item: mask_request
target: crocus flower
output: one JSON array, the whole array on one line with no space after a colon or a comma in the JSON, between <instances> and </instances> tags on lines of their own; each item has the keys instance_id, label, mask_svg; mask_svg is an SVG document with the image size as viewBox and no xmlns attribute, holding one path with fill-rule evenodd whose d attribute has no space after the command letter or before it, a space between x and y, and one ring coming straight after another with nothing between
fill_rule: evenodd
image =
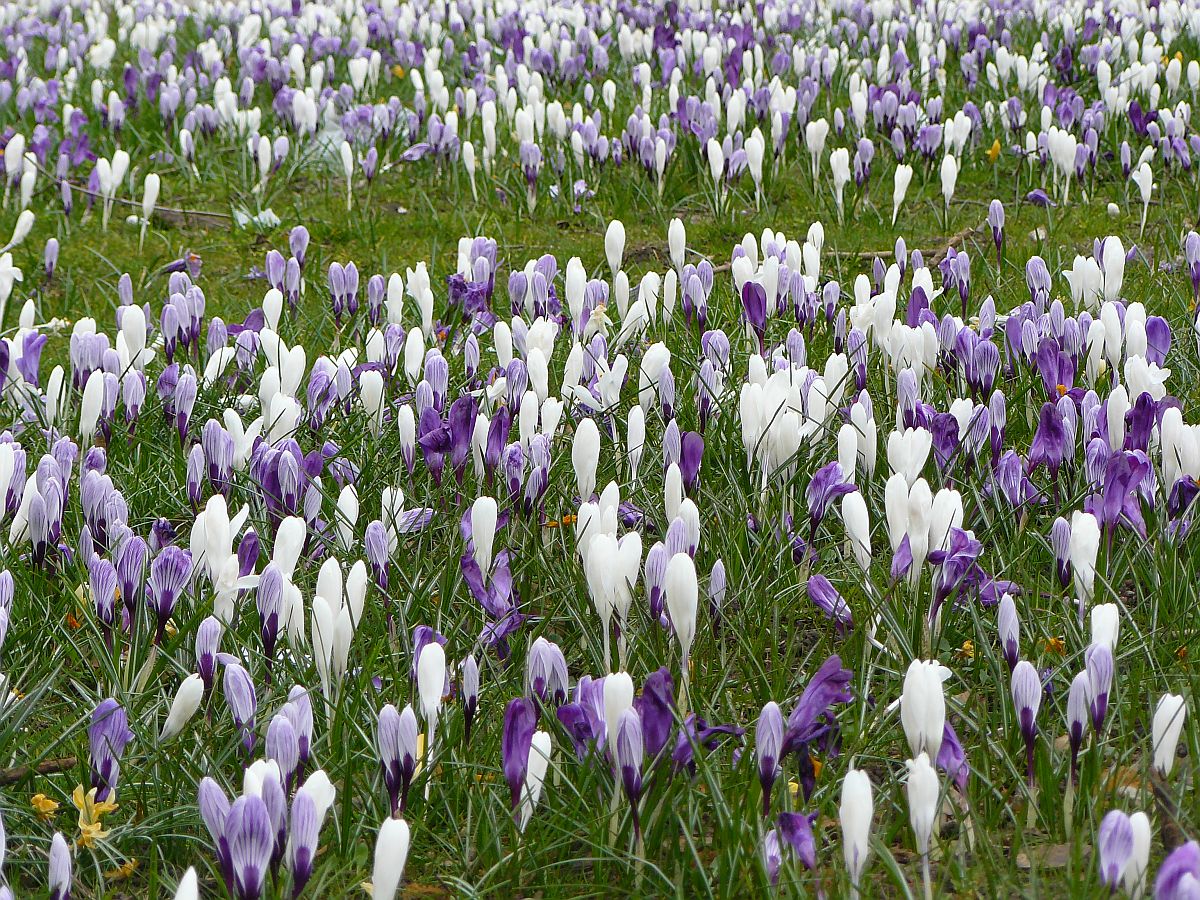
<instances>
[{"instance_id":1,"label":"crocus flower","mask_svg":"<svg viewBox=\"0 0 1200 900\"><path fill-rule=\"evenodd\" d=\"M993 199L990 204L987 219L992 235L997 255L997 266L1001 264L1004 239L1005 213L1003 203L997 199Z\"/></svg>"},{"instance_id":2,"label":"crocus flower","mask_svg":"<svg viewBox=\"0 0 1200 900\"><path fill-rule=\"evenodd\" d=\"M1133 836L1133 847L1132 852L1123 872L1122 881L1125 891L1133 898L1140 897L1145 888L1152 838L1152 831L1149 817L1141 811L1130 814L1129 818Z\"/></svg>"},{"instance_id":3,"label":"crocus flower","mask_svg":"<svg viewBox=\"0 0 1200 900\"><path fill-rule=\"evenodd\" d=\"M224 821L223 836L228 849L236 895L241 900L258 900L266 885L274 844L274 837L270 814L263 798L252 795L244 795L233 802Z\"/></svg>"},{"instance_id":4,"label":"crocus flower","mask_svg":"<svg viewBox=\"0 0 1200 900\"><path fill-rule=\"evenodd\" d=\"M1158 871L1155 881L1155 900L1186 900L1195 896L1200 886L1200 844L1195 840L1191 840L1176 848L1165 858Z\"/></svg>"},{"instance_id":5,"label":"crocus flower","mask_svg":"<svg viewBox=\"0 0 1200 900\"><path fill-rule=\"evenodd\" d=\"M532 703L526 698L514 698L508 705L505 711L502 739L502 766L506 780L510 789L512 810L516 815L521 799L521 792L525 783L530 747L536 723L536 714Z\"/></svg>"},{"instance_id":6,"label":"crocus flower","mask_svg":"<svg viewBox=\"0 0 1200 900\"><path fill-rule=\"evenodd\" d=\"M1120 810L1111 810L1102 819L1097 837L1099 868L1102 883L1115 891L1125 869L1133 853L1133 829L1128 815Z\"/></svg>"},{"instance_id":7,"label":"crocus flower","mask_svg":"<svg viewBox=\"0 0 1200 900\"><path fill-rule=\"evenodd\" d=\"M60 832L55 832L51 842L49 857L49 865L48 888L51 900L71 900L72 865L70 850L65 840Z\"/></svg>"},{"instance_id":8,"label":"crocus flower","mask_svg":"<svg viewBox=\"0 0 1200 900\"><path fill-rule=\"evenodd\" d=\"M235 724L241 736L242 742L248 755L252 753L255 742L254 723L257 706L257 698L253 682L245 668L236 662L230 662L225 666L224 685L225 697Z\"/></svg>"},{"instance_id":9,"label":"crocus flower","mask_svg":"<svg viewBox=\"0 0 1200 900\"><path fill-rule=\"evenodd\" d=\"M121 759L127 744L133 737L124 708L113 699L109 698L102 701L93 711L88 732L92 787L96 788L98 802L113 798L119 780Z\"/></svg>"},{"instance_id":10,"label":"crocus flower","mask_svg":"<svg viewBox=\"0 0 1200 900\"><path fill-rule=\"evenodd\" d=\"M781 755L796 754L801 767L801 787L807 800L816 781L809 752L810 746L826 747L837 726L833 707L849 702L854 698L849 685L854 673L842 667L840 656L831 655L813 676L788 718L783 740Z\"/></svg>"},{"instance_id":11,"label":"crocus flower","mask_svg":"<svg viewBox=\"0 0 1200 900\"><path fill-rule=\"evenodd\" d=\"M945 720L945 702L942 684L941 666L935 661L914 660L910 665L905 676L900 708L902 725L911 750L915 756L923 752L936 760L940 748Z\"/></svg>"},{"instance_id":12,"label":"crocus flower","mask_svg":"<svg viewBox=\"0 0 1200 900\"><path fill-rule=\"evenodd\" d=\"M197 628L195 646L195 654L197 662L198 673L201 677L206 692L211 689L214 681L217 661L216 657L219 652L221 636L224 630L221 621L214 616L209 616L204 619Z\"/></svg>"},{"instance_id":13,"label":"crocus flower","mask_svg":"<svg viewBox=\"0 0 1200 900\"><path fill-rule=\"evenodd\" d=\"M926 895L929 896L929 856L934 824L936 819L940 789L937 774L926 753L922 752L906 762L908 773L906 784L906 793L909 809L909 818L917 849L922 861L922 873L926 888Z\"/></svg>"},{"instance_id":14,"label":"crocus flower","mask_svg":"<svg viewBox=\"0 0 1200 900\"><path fill-rule=\"evenodd\" d=\"M1025 660L1021 660L1012 671L1011 690L1026 751L1027 778L1032 787L1034 774L1033 770L1037 731L1036 720L1042 697L1042 686L1040 677L1032 664Z\"/></svg>"},{"instance_id":15,"label":"crocus flower","mask_svg":"<svg viewBox=\"0 0 1200 900\"><path fill-rule=\"evenodd\" d=\"M810 541L811 541L830 504L839 497L857 490L853 482L848 480L839 462L833 461L820 469L813 476L806 490L806 497L810 518Z\"/></svg>"},{"instance_id":16,"label":"crocus flower","mask_svg":"<svg viewBox=\"0 0 1200 900\"><path fill-rule=\"evenodd\" d=\"M1167 693L1158 700L1152 722L1152 750L1154 767L1163 778L1169 777L1173 767L1179 740L1186 717L1187 708L1184 696Z\"/></svg>"},{"instance_id":17,"label":"crocus flower","mask_svg":"<svg viewBox=\"0 0 1200 900\"><path fill-rule=\"evenodd\" d=\"M873 815L873 805L872 786L869 776L865 771L851 768L843 779L839 815L842 834L843 853L852 888L852 895L857 896L870 850L870 834Z\"/></svg>"},{"instance_id":18,"label":"crocus flower","mask_svg":"<svg viewBox=\"0 0 1200 900\"><path fill-rule=\"evenodd\" d=\"M410 829L405 819L389 818L381 824L375 845L372 881L372 900L394 900L402 880L410 844Z\"/></svg>"},{"instance_id":19,"label":"crocus flower","mask_svg":"<svg viewBox=\"0 0 1200 900\"><path fill-rule=\"evenodd\" d=\"M643 731L640 717L635 709L631 708L621 714L618 726L616 746L616 765L620 774L621 783L631 806L635 835L640 835L639 803L642 790L642 767L644 759Z\"/></svg>"},{"instance_id":20,"label":"crocus flower","mask_svg":"<svg viewBox=\"0 0 1200 900\"><path fill-rule=\"evenodd\" d=\"M445 690L444 686L448 676L446 665L445 651L438 641L434 640L422 646L416 659L418 693L423 717L426 723L426 733L425 756L427 761L433 757L436 739L436 729ZM426 797L429 794L432 778L426 780Z\"/></svg>"},{"instance_id":21,"label":"crocus flower","mask_svg":"<svg viewBox=\"0 0 1200 900\"><path fill-rule=\"evenodd\" d=\"M824 576L819 574L813 574L807 581L807 591L810 601L828 617L836 623L839 631L844 633L847 628L852 627L852 615L848 603Z\"/></svg>"},{"instance_id":22,"label":"crocus flower","mask_svg":"<svg viewBox=\"0 0 1200 900\"><path fill-rule=\"evenodd\" d=\"M541 795L552 752L552 744L550 736L546 731L534 731L530 744L525 778L520 807L518 811L518 830L523 833L529 822Z\"/></svg>"},{"instance_id":23,"label":"crocus flower","mask_svg":"<svg viewBox=\"0 0 1200 900\"><path fill-rule=\"evenodd\" d=\"M540 636L534 642L527 657L525 682L526 692L529 697L542 703L547 703L557 707L566 701L568 690L568 678L566 661L560 647Z\"/></svg>"},{"instance_id":24,"label":"crocus flower","mask_svg":"<svg viewBox=\"0 0 1200 900\"><path fill-rule=\"evenodd\" d=\"M179 734L197 711L202 700L205 690L204 682L199 674L192 674L183 680L175 696L159 737L159 742L164 743Z\"/></svg>"},{"instance_id":25,"label":"crocus flower","mask_svg":"<svg viewBox=\"0 0 1200 900\"><path fill-rule=\"evenodd\" d=\"M376 742L386 788L388 792L393 812L403 812L406 807L409 788L417 766L419 727L411 706L406 706L403 712L398 712L393 705L387 704L380 710L376 730Z\"/></svg>"},{"instance_id":26,"label":"crocus flower","mask_svg":"<svg viewBox=\"0 0 1200 900\"><path fill-rule=\"evenodd\" d=\"M1017 664L1019 654L1020 626L1015 603L1010 593L1003 593L998 609L997 627L1002 650L1011 672Z\"/></svg>"},{"instance_id":27,"label":"crocus flower","mask_svg":"<svg viewBox=\"0 0 1200 900\"><path fill-rule=\"evenodd\" d=\"M474 655L469 655L462 664L462 699L464 711L464 740L469 744L472 726L478 706L480 681L478 664Z\"/></svg>"},{"instance_id":28,"label":"crocus flower","mask_svg":"<svg viewBox=\"0 0 1200 900\"><path fill-rule=\"evenodd\" d=\"M165 637L166 625L182 592L190 579L192 572L192 561L190 552L174 546L167 546L155 557L150 566L150 573L147 585L147 599L157 618L155 641L160 644Z\"/></svg>"},{"instance_id":29,"label":"crocus flower","mask_svg":"<svg viewBox=\"0 0 1200 900\"><path fill-rule=\"evenodd\" d=\"M1085 653L1085 667L1088 679L1088 705L1093 728L1098 737L1102 732L1106 716L1114 671L1114 662L1111 649L1106 644L1095 644L1090 646Z\"/></svg>"},{"instance_id":30,"label":"crocus flower","mask_svg":"<svg viewBox=\"0 0 1200 900\"><path fill-rule=\"evenodd\" d=\"M756 730L756 755L759 778L763 794L763 816L769 815L772 786L781 771L780 763L782 756L784 721L779 705L772 700L762 707Z\"/></svg>"},{"instance_id":31,"label":"crocus flower","mask_svg":"<svg viewBox=\"0 0 1200 900\"><path fill-rule=\"evenodd\" d=\"M686 553L676 553L668 562L664 579L666 607L673 628L680 646L681 658L680 666L682 691L681 708L686 711L688 694L690 653L695 634L698 603L698 586L694 563L690 555Z\"/></svg>"},{"instance_id":32,"label":"crocus flower","mask_svg":"<svg viewBox=\"0 0 1200 900\"><path fill-rule=\"evenodd\" d=\"M1077 762L1088 719L1089 677L1087 671L1078 673L1074 678L1069 689L1067 704L1067 715L1068 737L1071 753L1071 773L1073 782L1077 774Z\"/></svg>"}]
</instances>

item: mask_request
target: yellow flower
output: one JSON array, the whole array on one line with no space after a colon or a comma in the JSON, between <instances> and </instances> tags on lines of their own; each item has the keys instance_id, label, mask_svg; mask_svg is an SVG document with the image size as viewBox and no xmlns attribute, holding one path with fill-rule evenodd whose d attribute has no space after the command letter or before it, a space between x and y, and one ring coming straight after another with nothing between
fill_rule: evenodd
<instances>
[{"instance_id":1,"label":"yellow flower","mask_svg":"<svg viewBox=\"0 0 1200 900\"><path fill-rule=\"evenodd\" d=\"M72 801L79 813L78 823L80 834L77 842L80 847L92 848L97 840L103 840L109 832L102 827L103 816L118 809L118 805L108 800L100 801L96 800L97 788L92 788L85 793L82 785L77 785L72 795Z\"/></svg>"},{"instance_id":2,"label":"yellow flower","mask_svg":"<svg viewBox=\"0 0 1200 900\"><path fill-rule=\"evenodd\" d=\"M973 641L967 639L955 653L956 657L961 660L973 660L975 655L975 650Z\"/></svg>"},{"instance_id":3,"label":"yellow flower","mask_svg":"<svg viewBox=\"0 0 1200 900\"><path fill-rule=\"evenodd\" d=\"M128 860L118 867L103 873L106 879L115 881L128 879L135 873L139 866L139 861L135 858Z\"/></svg>"},{"instance_id":4,"label":"yellow flower","mask_svg":"<svg viewBox=\"0 0 1200 900\"><path fill-rule=\"evenodd\" d=\"M1059 637L1054 637L1044 640L1044 652L1061 656L1065 654L1065 643L1063 639Z\"/></svg>"},{"instance_id":5,"label":"yellow flower","mask_svg":"<svg viewBox=\"0 0 1200 900\"><path fill-rule=\"evenodd\" d=\"M994 140L992 145L987 152L987 156L990 163L995 163L997 160L1001 152L1001 144L998 138Z\"/></svg>"},{"instance_id":6,"label":"yellow flower","mask_svg":"<svg viewBox=\"0 0 1200 900\"><path fill-rule=\"evenodd\" d=\"M38 818L43 821L49 821L54 818L60 805L58 802L47 797L43 793L39 793L32 796L31 801L31 805Z\"/></svg>"},{"instance_id":7,"label":"yellow flower","mask_svg":"<svg viewBox=\"0 0 1200 900\"><path fill-rule=\"evenodd\" d=\"M76 841L77 847L88 849L94 849L97 841L104 840L110 832L104 829L100 823L86 824L80 823L80 834Z\"/></svg>"}]
</instances>

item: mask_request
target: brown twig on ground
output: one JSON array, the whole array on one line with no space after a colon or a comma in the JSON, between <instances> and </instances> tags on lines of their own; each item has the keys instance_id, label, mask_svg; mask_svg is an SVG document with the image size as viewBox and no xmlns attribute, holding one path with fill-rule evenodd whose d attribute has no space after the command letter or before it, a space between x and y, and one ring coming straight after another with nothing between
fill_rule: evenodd
<instances>
[{"instance_id":1,"label":"brown twig on ground","mask_svg":"<svg viewBox=\"0 0 1200 900\"><path fill-rule=\"evenodd\" d=\"M46 759L32 766L20 766L8 769L0 769L0 785L9 785L16 784L31 776L56 774L70 770L78 764L78 759L74 756Z\"/></svg>"}]
</instances>

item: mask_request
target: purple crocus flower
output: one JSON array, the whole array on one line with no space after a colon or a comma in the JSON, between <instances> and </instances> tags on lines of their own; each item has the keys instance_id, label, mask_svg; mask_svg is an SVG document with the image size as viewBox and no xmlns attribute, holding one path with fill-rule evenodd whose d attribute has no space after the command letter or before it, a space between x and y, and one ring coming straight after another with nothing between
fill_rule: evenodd
<instances>
[{"instance_id":1,"label":"purple crocus flower","mask_svg":"<svg viewBox=\"0 0 1200 900\"><path fill-rule=\"evenodd\" d=\"M831 503L846 494L858 490L853 482L848 481L839 462L833 461L820 469L814 474L806 489L806 500L809 508L810 528L810 543Z\"/></svg>"},{"instance_id":2,"label":"purple crocus flower","mask_svg":"<svg viewBox=\"0 0 1200 900\"><path fill-rule=\"evenodd\" d=\"M51 842L49 854L48 887L50 900L71 900L72 866L70 850L65 840L60 832L55 832Z\"/></svg>"},{"instance_id":3,"label":"purple crocus flower","mask_svg":"<svg viewBox=\"0 0 1200 900\"><path fill-rule=\"evenodd\" d=\"M675 720L674 691L673 679L668 667L661 667L647 677L640 696L635 699L634 706L640 718L646 758L653 764L668 744Z\"/></svg>"},{"instance_id":4,"label":"purple crocus flower","mask_svg":"<svg viewBox=\"0 0 1200 900\"><path fill-rule=\"evenodd\" d=\"M221 621L214 616L209 616L202 621L197 629L195 643L195 653L198 671L204 684L206 692L212 689L215 678L215 673L217 660L223 628Z\"/></svg>"},{"instance_id":5,"label":"purple crocus flower","mask_svg":"<svg viewBox=\"0 0 1200 900\"><path fill-rule=\"evenodd\" d=\"M786 843L805 867L810 870L815 869L816 859L816 849L812 826L816 819L816 814L792 813L783 812L779 816L777 822L779 832Z\"/></svg>"},{"instance_id":6,"label":"purple crocus flower","mask_svg":"<svg viewBox=\"0 0 1200 900\"><path fill-rule=\"evenodd\" d=\"M515 814L519 807L526 776L529 753L536 724L536 715L533 704L527 698L514 698L508 705L505 711L502 738L502 768L511 793L511 806Z\"/></svg>"},{"instance_id":7,"label":"purple crocus flower","mask_svg":"<svg viewBox=\"0 0 1200 900\"><path fill-rule=\"evenodd\" d=\"M275 836L270 813L264 800L257 796L245 795L234 801L225 818L223 834L228 850L235 891L239 900L258 900L265 886L275 844Z\"/></svg>"},{"instance_id":8,"label":"purple crocus flower","mask_svg":"<svg viewBox=\"0 0 1200 900\"><path fill-rule=\"evenodd\" d=\"M1039 207L1046 208L1053 208L1057 205L1044 190L1040 188L1036 188L1026 194L1025 201Z\"/></svg>"},{"instance_id":9,"label":"purple crocus flower","mask_svg":"<svg viewBox=\"0 0 1200 900\"><path fill-rule=\"evenodd\" d=\"M229 847L225 832L225 826L230 808L229 800L216 781L208 776L204 776L198 786L198 804L200 815L213 841L222 875L228 889L232 892L233 886L233 877Z\"/></svg>"},{"instance_id":10,"label":"purple crocus flower","mask_svg":"<svg viewBox=\"0 0 1200 900\"><path fill-rule=\"evenodd\" d=\"M385 786L388 792L393 813L405 811L411 781L416 770L419 732L418 722L411 706L406 706L403 712L398 712L392 704L386 704L379 713L376 731L376 743L382 769Z\"/></svg>"},{"instance_id":11,"label":"purple crocus flower","mask_svg":"<svg viewBox=\"0 0 1200 900\"><path fill-rule=\"evenodd\" d=\"M1006 593L1001 598L998 610L997 629L1003 653L1011 673L1018 664L1020 627L1015 603L1011 595Z\"/></svg>"},{"instance_id":12,"label":"purple crocus flower","mask_svg":"<svg viewBox=\"0 0 1200 900\"><path fill-rule=\"evenodd\" d=\"M934 581L934 600L931 606L929 616L932 622L935 618L942 605L964 581L969 572L979 569L976 562L982 550L982 545L971 532L958 528L952 528L950 534L949 549L931 551L927 558L933 564L939 566Z\"/></svg>"},{"instance_id":13,"label":"purple crocus flower","mask_svg":"<svg viewBox=\"0 0 1200 900\"><path fill-rule=\"evenodd\" d=\"M267 758L276 762L279 767L285 790L289 789L299 766L299 741L294 727L288 717L282 713L277 713L269 723L265 740L265 754Z\"/></svg>"},{"instance_id":14,"label":"purple crocus flower","mask_svg":"<svg viewBox=\"0 0 1200 900\"><path fill-rule=\"evenodd\" d=\"M1102 732L1105 720L1114 671L1114 662L1111 650L1107 644L1100 643L1089 646L1085 653L1085 669L1088 681L1088 705L1093 729L1098 737Z\"/></svg>"},{"instance_id":15,"label":"purple crocus flower","mask_svg":"<svg viewBox=\"0 0 1200 900\"><path fill-rule=\"evenodd\" d=\"M1002 202L997 199L993 199L990 204L987 219L992 234L997 256L997 265L1000 266L1004 241L1005 211Z\"/></svg>"},{"instance_id":16,"label":"purple crocus flower","mask_svg":"<svg viewBox=\"0 0 1200 900\"><path fill-rule=\"evenodd\" d=\"M746 321L754 331L758 339L760 355L765 352L765 336L767 305L766 292L762 286L752 281L748 281L742 287L741 296L744 316Z\"/></svg>"},{"instance_id":17,"label":"purple crocus flower","mask_svg":"<svg viewBox=\"0 0 1200 900\"><path fill-rule=\"evenodd\" d=\"M698 479L705 446L704 438L697 432L687 431L682 433L679 460L680 471L685 489L690 493L696 486ZM664 377L669 369L664 369Z\"/></svg>"},{"instance_id":18,"label":"purple crocus flower","mask_svg":"<svg viewBox=\"0 0 1200 900\"><path fill-rule=\"evenodd\" d=\"M1067 456L1066 434L1062 415L1057 404L1047 401L1042 406L1037 427L1030 450L1028 463L1031 472L1044 463L1047 467L1053 480L1057 480L1058 472Z\"/></svg>"},{"instance_id":19,"label":"purple crocus flower","mask_svg":"<svg viewBox=\"0 0 1200 900\"><path fill-rule=\"evenodd\" d=\"M1200 844L1194 839L1178 847L1164 859L1158 871L1155 881L1154 900L1193 900L1200 889Z\"/></svg>"},{"instance_id":20,"label":"purple crocus flower","mask_svg":"<svg viewBox=\"0 0 1200 900\"><path fill-rule=\"evenodd\" d=\"M780 758L795 752L800 762L802 787L807 800L816 781L808 749L810 744L825 746L837 726L833 706L850 702L853 697L849 684L854 674L850 670L842 668L840 657L832 654L822 665L801 695L787 722Z\"/></svg>"},{"instance_id":21,"label":"purple crocus flower","mask_svg":"<svg viewBox=\"0 0 1200 900\"><path fill-rule=\"evenodd\" d=\"M1125 869L1133 853L1133 844L1134 840L1132 824L1128 815L1121 810L1111 810L1104 816L1099 827L1097 839L1100 874L1102 883L1115 892Z\"/></svg>"},{"instance_id":22,"label":"purple crocus flower","mask_svg":"<svg viewBox=\"0 0 1200 900\"><path fill-rule=\"evenodd\" d=\"M756 729L756 754L759 778L763 794L763 816L769 816L772 786L782 770L781 765L784 731L784 720L779 705L773 701L769 701L761 710Z\"/></svg>"},{"instance_id":23,"label":"purple crocus flower","mask_svg":"<svg viewBox=\"0 0 1200 900\"><path fill-rule=\"evenodd\" d=\"M255 741L254 730L254 722L257 706L257 700L254 685L247 670L237 662L230 662L225 666L224 685L225 697L247 753L252 753Z\"/></svg>"},{"instance_id":24,"label":"purple crocus flower","mask_svg":"<svg viewBox=\"0 0 1200 900\"><path fill-rule=\"evenodd\" d=\"M311 794L305 791L298 791L293 799L290 816L289 853L293 897L299 897L311 876L318 847L321 817Z\"/></svg>"},{"instance_id":25,"label":"purple crocus flower","mask_svg":"<svg viewBox=\"0 0 1200 900\"><path fill-rule=\"evenodd\" d=\"M289 690L287 703L281 708L281 712L289 718L297 735L300 762L302 766L309 761L314 725L311 699L306 688L296 684Z\"/></svg>"},{"instance_id":26,"label":"purple crocus flower","mask_svg":"<svg viewBox=\"0 0 1200 900\"><path fill-rule=\"evenodd\" d=\"M1032 786L1034 775L1034 755L1037 733L1036 718L1040 705L1043 691L1040 677L1033 665L1026 660L1020 660L1012 671L1011 691L1026 749L1027 778Z\"/></svg>"},{"instance_id":27,"label":"purple crocus flower","mask_svg":"<svg viewBox=\"0 0 1200 900\"><path fill-rule=\"evenodd\" d=\"M548 703L556 707L566 702L568 691L568 677L566 660L560 648L543 637L538 637L533 643L529 651L526 664L525 687L527 696L542 703Z\"/></svg>"},{"instance_id":28,"label":"purple crocus flower","mask_svg":"<svg viewBox=\"0 0 1200 900\"><path fill-rule=\"evenodd\" d=\"M570 737L580 760L585 758L592 746L599 750L604 746L606 729L604 714L603 695L604 677L594 679L586 675L580 678L576 686L575 699L571 702L558 708L557 717Z\"/></svg>"},{"instance_id":29,"label":"purple crocus flower","mask_svg":"<svg viewBox=\"0 0 1200 900\"><path fill-rule=\"evenodd\" d=\"M150 567L150 575L147 586L147 601L157 617L156 643L161 643L164 639L167 622L173 612L175 605L191 577L192 564L191 553L176 546L167 546L154 559Z\"/></svg>"},{"instance_id":30,"label":"purple crocus flower","mask_svg":"<svg viewBox=\"0 0 1200 900\"><path fill-rule=\"evenodd\" d=\"M852 615L849 606L845 600L824 575L814 574L807 581L807 591L810 601L828 617L835 622L840 633L845 633L846 629L852 626Z\"/></svg>"},{"instance_id":31,"label":"purple crocus flower","mask_svg":"<svg viewBox=\"0 0 1200 900\"><path fill-rule=\"evenodd\" d=\"M1200 234L1195 231L1190 231L1185 239L1184 248L1185 260L1193 289L1194 299L1200 300Z\"/></svg>"},{"instance_id":32,"label":"purple crocus flower","mask_svg":"<svg viewBox=\"0 0 1200 900\"><path fill-rule=\"evenodd\" d=\"M386 528L380 520L373 520L367 526L364 533L364 546L376 586L384 597L385 604L389 607L389 620L390 618L390 599L387 595L389 580L389 573L390 555Z\"/></svg>"},{"instance_id":33,"label":"purple crocus flower","mask_svg":"<svg viewBox=\"0 0 1200 900\"><path fill-rule=\"evenodd\" d=\"M116 569L110 561L97 555L88 564L89 584L97 615L106 645L112 650L112 630L116 622L116 596L118 585L118 579Z\"/></svg>"},{"instance_id":34,"label":"purple crocus flower","mask_svg":"<svg viewBox=\"0 0 1200 900\"><path fill-rule=\"evenodd\" d=\"M120 774L120 762L126 746L133 736L128 726L127 714L116 700L107 697L94 709L88 731L92 788L96 788L97 801L109 800L115 793Z\"/></svg>"},{"instance_id":35,"label":"purple crocus flower","mask_svg":"<svg viewBox=\"0 0 1200 900\"><path fill-rule=\"evenodd\" d=\"M136 618L136 613L142 602L145 584L144 575L149 551L146 542L139 536L131 535L122 542L115 556L115 566L122 600L131 624Z\"/></svg>"},{"instance_id":36,"label":"purple crocus flower","mask_svg":"<svg viewBox=\"0 0 1200 900\"><path fill-rule=\"evenodd\" d=\"M1138 490L1151 468L1149 462L1135 453L1116 452L1109 455L1103 470L1100 492L1085 498L1084 509L1094 515L1101 526L1111 532L1119 523L1130 527L1142 538L1146 538L1146 528L1141 509L1141 500Z\"/></svg>"},{"instance_id":37,"label":"purple crocus flower","mask_svg":"<svg viewBox=\"0 0 1200 900\"><path fill-rule=\"evenodd\" d=\"M469 655L462 663L462 687L461 696L464 712L464 742L469 744L472 726L478 708L480 680L478 664L474 655Z\"/></svg>"},{"instance_id":38,"label":"purple crocus flower","mask_svg":"<svg viewBox=\"0 0 1200 900\"><path fill-rule=\"evenodd\" d=\"M1072 570L1070 560L1070 547L1071 531L1070 522L1062 516L1056 518L1052 525L1050 540L1056 559L1056 571L1060 585L1065 588L1072 584Z\"/></svg>"},{"instance_id":39,"label":"purple crocus flower","mask_svg":"<svg viewBox=\"0 0 1200 900\"><path fill-rule=\"evenodd\" d=\"M642 791L642 767L644 760L644 747L642 723L636 710L631 708L625 710L619 718L616 745L615 763L619 771L622 785L631 806L635 835L640 834L639 803Z\"/></svg>"}]
</instances>

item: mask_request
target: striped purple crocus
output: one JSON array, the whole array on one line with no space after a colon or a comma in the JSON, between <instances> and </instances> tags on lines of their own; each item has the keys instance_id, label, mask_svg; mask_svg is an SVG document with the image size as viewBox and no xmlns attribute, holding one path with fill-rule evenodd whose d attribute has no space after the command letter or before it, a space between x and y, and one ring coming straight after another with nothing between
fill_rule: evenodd
<instances>
[{"instance_id":1,"label":"striped purple crocus","mask_svg":"<svg viewBox=\"0 0 1200 900\"><path fill-rule=\"evenodd\" d=\"M472 726L478 707L480 680L478 664L474 655L470 655L462 662L462 687L461 696L464 713L464 741L469 744Z\"/></svg>"},{"instance_id":2,"label":"striped purple crocus","mask_svg":"<svg viewBox=\"0 0 1200 900\"><path fill-rule=\"evenodd\" d=\"M412 706L406 706L403 712L398 712L393 704L387 704L380 710L376 730L376 743L386 788L388 792L393 814L405 811L408 794L417 763L419 726Z\"/></svg>"},{"instance_id":3,"label":"striped purple crocus","mask_svg":"<svg viewBox=\"0 0 1200 900\"><path fill-rule=\"evenodd\" d=\"M622 713L618 721L615 762L620 774L620 780L631 807L635 835L640 835L640 825L639 804L643 788L642 769L644 758L644 746L642 722L636 709L630 707Z\"/></svg>"},{"instance_id":4,"label":"striped purple crocus","mask_svg":"<svg viewBox=\"0 0 1200 900\"><path fill-rule=\"evenodd\" d=\"M275 762L278 767L285 790L290 789L299 767L299 740L294 727L288 717L281 712L273 716L268 726L265 741L265 752L266 758Z\"/></svg>"},{"instance_id":5,"label":"striped purple crocus","mask_svg":"<svg viewBox=\"0 0 1200 900\"><path fill-rule=\"evenodd\" d=\"M236 662L230 662L225 666L224 685L225 697L235 724L248 755L252 753L255 741L254 730L254 723L257 706L257 700L254 685L248 672L242 665Z\"/></svg>"},{"instance_id":6,"label":"striped purple crocus","mask_svg":"<svg viewBox=\"0 0 1200 900\"><path fill-rule=\"evenodd\" d=\"M116 621L116 598L118 582L116 570L110 561L97 555L88 564L90 590L105 643L111 652L112 646L112 632Z\"/></svg>"},{"instance_id":7,"label":"striped purple crocus","mask_svg":"<svg viewBox=\"0 0 1200 900\"><path fill-rule=\"evenodd\" d=\"M1125 812L1118 810L1111 810L1102 819L1097 836L1098 858L1101 881L1115 893L1125 869L1133 854L1134 834L1130 818Z\"/></svg>"},{"instance_id":8,"label":"striped purple crocus","mask_svg":"<svg viewBox=\"0 0 1200 900\"><path fill-rule=\"evenodd\" d=\"M1026 776L1032 787L1034 777L1034 756L1037 732L1036 718L1041 702L1043 689L1040 678L1034 666L1026 660L1020 660L1012 671L1011 692L1026 750Z\"/></svg>"},{"instance_id":9,"label":"striped purple crocus","mask_svg":"<svg viewBox=\"0 0 1200 900\"><path fill-rule=\"evenodd\" d=\"M756 726L756 756L760 783L763 795L763 816L769 815L772 788L781 771L781 762L784 732L784 722L781 709L775 701L769 701L762 709Z\"/></svg>"},{"instance_id":10,"label":"striped purple crocus","mask_svg":"<svg viewBox=\"0 0 1200 900\"><path fill-rule=\"evenodd\" d=\"M191 553L176 546L167 546L154 559L150 566L150 574L147 585L147 600L156 617L155 643L161 643L165 637L166 625L172 614L176 604L191 576L192 566Z\"/></svg>"},{"instance_id":11,"label":"striped purple crocus","mask_svg":"<svg viewBox=\"0 0 1200 900\"><path fill-rule=\"evenodd\" d=\"M217 656L220 651L220 643L223 631L223 624L214 616L209 616L202 621L197 629L195 643L195 651L198 673L203 681L206 694L212 687L214 682L217 662Z\"/></svg>"},{"instance_id":12,"label":"striped purple crocus","mask_svg":"<svg viewBox=\"0 0 1200 900\"><path fill-rule=\"evenodd\" d=\"M271 816L266 803L260 796L246 795L234 801L225 817L223 834L228 850L235 894L241 900L258 900L265 888L276 840Z\"/></svg>"},{"instance_id":13,"label":"striped purple crocus","mask_svg":"<svg viewBox=\"0 0 1200 900\"><path fill-rule=\"evenodd\" d=\"M52 840L49 855L48 886L50 900L70 900L71 896L72 868L70 849L61 833L56 832Z\"/></svg>"},{"instance_id":14,"label":"striped purple crocus","mask_svg":"<svg viewBox=\"0 0 1200 900\"><path fill-rule=\"evenodd\" d=\"M128 726L128 719L125 710L115 699L107 698L94 709L88 731L91 774L91 784L96 790L96 800L101 801L110 799L115 793L120 774L120 761L126 747L133 735Z\"/></svg>"}]
</instances>

